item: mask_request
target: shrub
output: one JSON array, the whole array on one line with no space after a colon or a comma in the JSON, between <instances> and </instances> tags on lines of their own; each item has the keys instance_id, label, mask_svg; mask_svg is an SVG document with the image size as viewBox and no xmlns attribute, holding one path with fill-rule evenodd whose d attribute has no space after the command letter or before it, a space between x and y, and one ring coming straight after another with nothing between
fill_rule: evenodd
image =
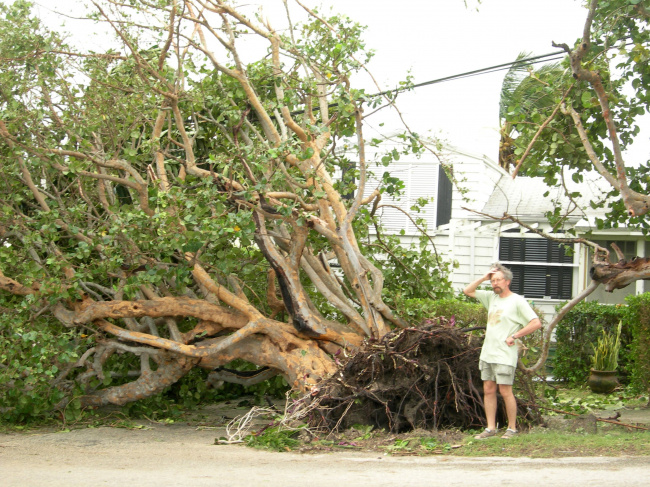
<instances>
[{"instance_id":1,"label":"shrub","mask_svg":"<svg viewBox=\"0 0 650 487\"><path fill-rule=\"evenodd\" d=\"M466 301L453 298L447 298L438 300L424 299L414 299L400 300L396 303L398 314L408 320L409 322L419 324L426 320L436 317L454 318L457 326L464 327L485 326L487 319L487 313L484 307L480 303Z\"/></svg>"},{"instance_id":2,"label":"shrub","mask_svg":"<svg viewBox=\"0 0 650 487\"><path fill-rule=\"evenodd\" d=\"M650 390L650 293L633 296L629 296L625 299L628 305L627 319L627 326L631 332L632 338L630 349L631 360L628 369L630 373L630 382L633 387L639 389L646 391Z\"/></svg>"},{"instance_id":3,"label":"shrub","mask_svg":"<svg viewBox=\"0 0 650 487\"><path fill-rule=\"evenodd\" d=\"M622 305L604 305L597 302L581 302L572 309L556 327L556 349L553 364L553 373L556 380L566 381L572 384L582 384L587 380L592 363L593 347L597 342L603 331L610 333L615 331L620 320L624 322L621 338L621 353L619 359L619 376L622 382L627 382L629 355L629 345L631 341L631 332L626 324L626 316L627 308Z\"/></svg>"}]
</instances>

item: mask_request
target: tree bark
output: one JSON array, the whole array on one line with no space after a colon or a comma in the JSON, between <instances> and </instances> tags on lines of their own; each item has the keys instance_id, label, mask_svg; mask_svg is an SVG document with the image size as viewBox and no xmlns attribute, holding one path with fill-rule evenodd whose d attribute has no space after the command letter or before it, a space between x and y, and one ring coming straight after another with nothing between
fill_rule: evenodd
<instances>
[{"instance_id":1,"label":"tree bark","mask_svg":"<svg viewBox=\"0 0 650 487\"><path fill-rule=\"evenodd\" d=\"M620 261L614 264L606 262L595 262L590 269L590 277L595 281L604 285L607 291L611 292L617 289L621 289L638 280L646 280L650 279L650 258L639 258L637 257L629 261Z\"/></svg>"},{"instance_id":2,"label":"tree bark","mask_svg":"<svg viewBox=\"0 0 650 487\"><path fill-rule=\"evenodd\" d=\"M156 371L147 370L143 371L138 379L123 385L100 390L81 397L81 407L97 407L111 404L121 406L131 402L158 394L167 387L172 385L185 375L198 363L199 360L169 352L159 354L160 359Z\"/></svg>"}]
</instances>

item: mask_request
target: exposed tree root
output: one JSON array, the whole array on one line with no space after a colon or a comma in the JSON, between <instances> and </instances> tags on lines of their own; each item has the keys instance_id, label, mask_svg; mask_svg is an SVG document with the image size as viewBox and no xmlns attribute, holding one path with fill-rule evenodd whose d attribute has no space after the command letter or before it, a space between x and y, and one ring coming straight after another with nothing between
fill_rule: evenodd
<instances>
[{"instance_id":1,"label":"exposed tree root","mask_svg":"<svg viewBox=\"0 0 650 487\"><path fill-rule=\"evenodd\" d=\"M364 424L399 432L420 428L431 430L446 428L472 429L485 424L482 388L478 363L482 339L457 328L441 317L434 322L427 322L420 327L391 332L379 341L369 342L366 347L347 361L333 377L319 384L318 389L297 403L296 408L305 410L305 417L312 427L335 430L358 424ZM524 426L540 422L540 416L529 405L534 403L534 394L526 382L519 392L518 407L519 423ZM505 412L499 399L498 424L505 425Z\"/></svg>"}]
</instances>

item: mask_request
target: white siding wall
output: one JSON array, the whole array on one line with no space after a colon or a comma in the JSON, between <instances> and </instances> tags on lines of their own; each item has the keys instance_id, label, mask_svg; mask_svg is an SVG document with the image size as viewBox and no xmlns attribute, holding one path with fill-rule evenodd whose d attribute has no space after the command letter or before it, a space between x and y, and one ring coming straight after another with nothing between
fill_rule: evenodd
<instances>
[{"instance_id":1,"label":"white siding wall","mask_svg":"<svg viewBox=\"0 0 650 487\"><path fill-rule=\"evenodd\" d=\"M452 222L436 230L436 203L439 168L439 161L428 154L419 159L410 158L393 163L386 168L371 165L370 169L377 175L367 183L364 194L369 195L376 187L384 171L389 171L392 176L398 177L404 181L406 189L405 194L401 201L396 201L386 194L382 195L382 204L394 204L411 213L414 218L423 217L427 220L429 232L433 235L437 251L443 258L457 263L458 267L454 269L451 276L453 288L458 291L462 290L467 284L485 273L496 259L496 254L498 238L494 232L485 230L477 215L461 208L466 207L480 210L484 206L498 182L506 174L500 167L485 157L465 153L452 148L446 148L443 157L446 162L452 165L454 176L459 186L467 190L464 195L454 186L452 202ZM419 234L413 225L403 213L389 208L383 208L380 214L383 223L390 232L397 233L404 229L405 235L401 238L406 246ZM421 197L434 197L434 202L426 206L424 213L410 212L410 207L416 199ZM375 153L368 156L368 160L378 160L382 154Z\"/></svg>"},{"instance_id":2,"label":"white siding wall","mask_svg":"<svg viewBox=\"0 0 650 487\"><path fill-rule=\"evenodd\" d=\"M378 161L384 152L373 152L374 148L368 148L367 157L369 164L369 170L375 173L374 178L369 178L364 191L364 196L369 195L377 186L384 172L390 172L391 176L400 178L405 183L405 194L398 201L386 194L382 194L382 203L395 205L410 213L413 218L421 217L426 219L429 230L436 229L437 195L440 160L425 152L419 160L414 156L402 156L401 160L393 163L386 168L373 162ZM444 161L451 165L454 177L460 187L467 191L463 195L455 185L452 200L452 220L478 219L476 214L462 208L465 207L479 210L483 208L498 182L506 173L496 164L485 156L479 156L465 153L453 148L446 148L442 155ZM417 230L406 215L395 209L383 208L381 212L382 222L391 233L399 233L403 229L406 236L418 234ZM422 213L411 212L410 208L417 199L434 197L433 202L425 206ZM400 149L399 144L394 147Z\"/></svg>"},{"instance_id":3,"label":"white siding wall","mask_svg":"<svg viewBox=\"0 0 650 487\"><path fill-rule=\"evenodd\" d=\"M453 149L448 149L447 158L453 168L454 175L459 187L468 190L464 195L455 187L452 203L452 218L458 220L468 219L477 220L477 215L464 209L464 207L480 211L485 205L497 184L499 180L508 175L498 165L485 156L478 156L466 153Z\"/></svg>"},{"instance_id":4,"label":"white siding wall","mask_svg":"<svg viewBox=\"0 0 650 487\"><path fill-rule=\"evenodd\" d=\"M447 248L446 254L450 260L456 262L458 266L453 271L451 277L453 288L460 291L468 284L484 274L489 270L490 266L495 260L495 236L491 234L479 233L475 225L466 225L450 229L450 233L446 240Z\"/></svg>"}]
</instances>

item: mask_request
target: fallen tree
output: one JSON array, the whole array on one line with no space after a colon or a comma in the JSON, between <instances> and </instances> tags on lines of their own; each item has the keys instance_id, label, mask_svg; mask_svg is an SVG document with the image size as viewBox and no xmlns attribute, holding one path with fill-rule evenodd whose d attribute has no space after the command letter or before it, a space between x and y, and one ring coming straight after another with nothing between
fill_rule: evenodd
<instances>
[{"instance_id":1,"label":"fallen tree","mask_svg":"<svg viewBox=\"0 0 650 487\"><path fill-rule=\"evenodd\" d=\"M197 367L213 371L239 359L283 377L292 388L307 391L336 370L334 353L358 348L366 338L381 339L391 328L409 325L392 311L386 298L401 293L448 293L447 265L428 249L399 262L405 251L388 238L371 246L363 246L383 188L366 195L364 189L369 170L364 151L364 104L393 103L393 95L371 96L350 86L350 77L370 58L360 37L364 29L343 16L322 17L299 2L285 3L288 17L281 32L253 13L221 0L173 0L158 2L92 1L90 17L115 35L104 52L95 53L67 44L59 34L47 30L30 13L30 3L20 0L1 8L4 17L0 24L0 156L3 162L0 261L1 304L12 312L5 315L2 331L11 359L4 387L19 391L40 373L51 381L62 408L73 399L78 407L124 404L157 394ZM343 142L356 147L358 159L350 162L335 149ZM57 357L45 366L30 344ZM406 272L419 278L419 292L401 278ZM407 135L412 150L423 150L418 137ZM385 288L385 271L394 275L389 293ZM295 24L289 14L305 19Z\"/></svg>"}]
</instances>

